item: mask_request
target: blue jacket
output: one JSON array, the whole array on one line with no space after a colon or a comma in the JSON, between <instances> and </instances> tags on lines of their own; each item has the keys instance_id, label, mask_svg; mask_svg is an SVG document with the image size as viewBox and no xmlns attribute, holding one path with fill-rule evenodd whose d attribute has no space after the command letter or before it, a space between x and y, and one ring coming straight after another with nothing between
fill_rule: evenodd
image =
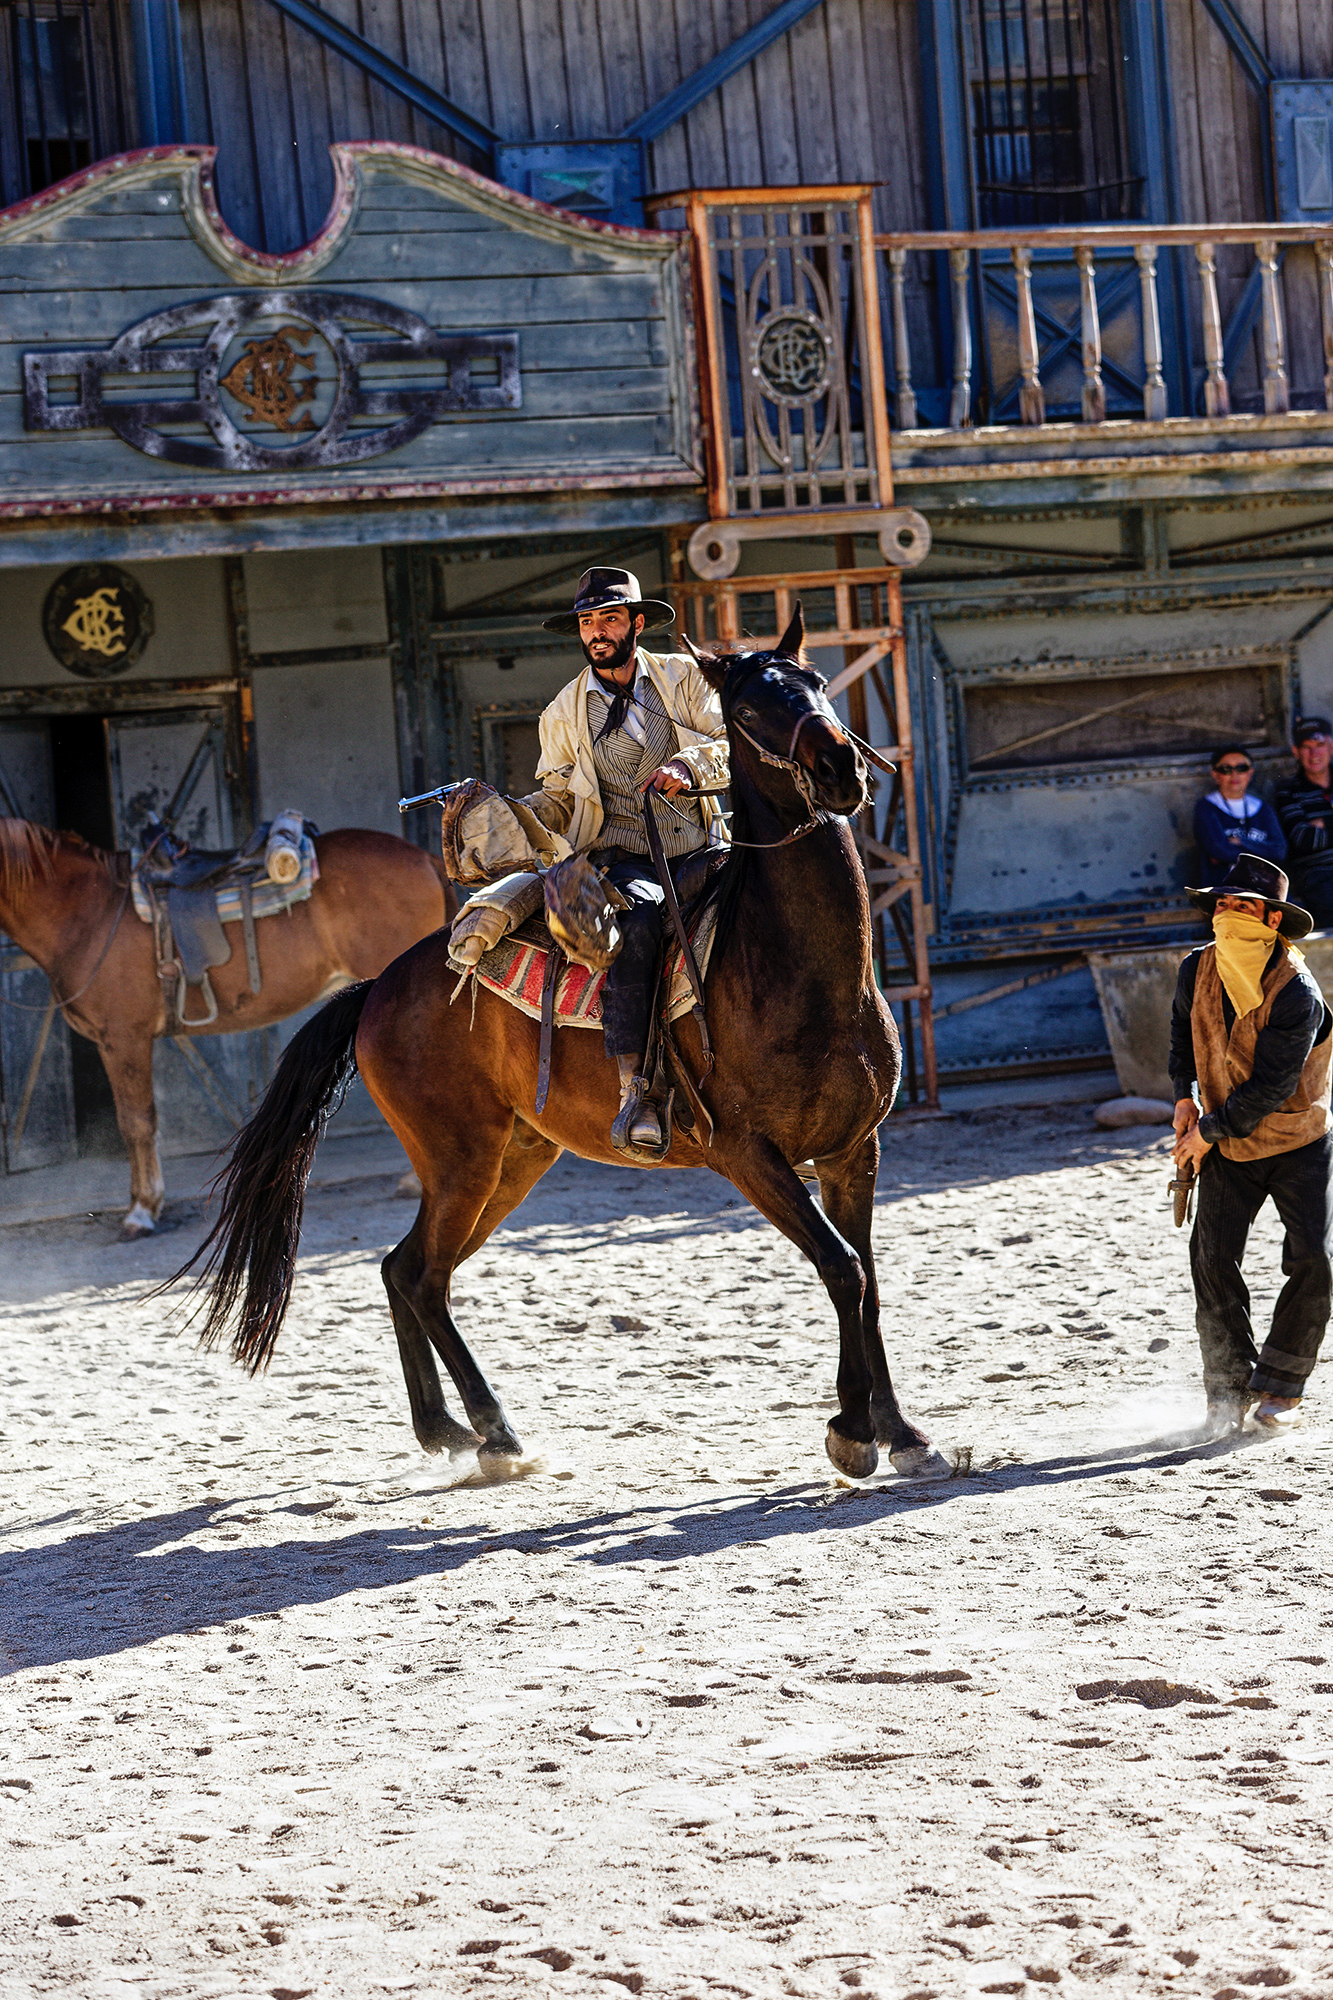
<instances>
[{"instance_id":1,"label":"blue jacket","mask_svg":"<svg viewBox=\"0 0 1333 2000\"><path fill-rule=\"evenodd\" d=\"M1287 843L1280 823L1272 807L1261 800L1247 795L1241 802L1246 815L1244 820L1233 814L1220 801L1220 794L1214 793L1201 798L1196 804L1193 823L1195 839L1206 867L1204 887L1214 885L1230 869L1239 853L1249 852L1280 865L1287 854Z\"/></svg>"}]
</instances>

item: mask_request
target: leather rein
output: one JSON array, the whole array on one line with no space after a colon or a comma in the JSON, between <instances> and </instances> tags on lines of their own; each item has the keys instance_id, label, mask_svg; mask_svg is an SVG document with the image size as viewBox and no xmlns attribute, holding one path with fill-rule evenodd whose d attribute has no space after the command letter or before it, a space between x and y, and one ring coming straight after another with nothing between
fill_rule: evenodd
<instances>
[{"instance_id":1,"label":"leather rein","mask_svg":"<svg viewBox=\"0 0 1333 2000\"><path fill-rule=\"evenodd\" d=\"M801 733L806 723L818 717L819 711L809 710L798 718L785 756L768 749L732 716L727 726L742 737L757 753L764 764L784 770L790 775L810 814L808 819L780 839L770 842L745 841L733 838L727 843L733 847L754 850L773 850L797 842L827 823L830 815L818 806L809 772L798 761L796 753ZM834 716L836 726L866 760L888 775L895 775L897 769ZM732 788L728 786L686 788L675 796L694 797L716 796ZM682 819L689 817L677 809L665 793L659 793L658 798Z\"/></svg>"}]
</instances>

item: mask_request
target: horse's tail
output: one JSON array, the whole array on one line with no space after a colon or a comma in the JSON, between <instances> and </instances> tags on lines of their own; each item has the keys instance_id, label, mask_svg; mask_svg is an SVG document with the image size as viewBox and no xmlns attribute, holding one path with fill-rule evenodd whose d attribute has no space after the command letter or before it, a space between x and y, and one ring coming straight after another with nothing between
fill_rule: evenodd
<instances>
[{"instance_id":1,"label":"horse's tail","mask_svg":"<svg viewBox=\"0 0 1333 2000\"><path fill-rule=\"evenodd\" d=\"M204 1258L197 1285L209 1289L201 1343L216 1348L231 1330L231 1355L253 1374L268 1366L290 1301L307 1182L318 1141L332 1111L337 1108L355 1069L354 1037L373 981L364 981L338 992L293 1038L258 1109L233 1141L227 1164L213 1185L222 1191L218 1219L195 1255L167 1283L172 1284Z\"/></svg>"}]
</instances>

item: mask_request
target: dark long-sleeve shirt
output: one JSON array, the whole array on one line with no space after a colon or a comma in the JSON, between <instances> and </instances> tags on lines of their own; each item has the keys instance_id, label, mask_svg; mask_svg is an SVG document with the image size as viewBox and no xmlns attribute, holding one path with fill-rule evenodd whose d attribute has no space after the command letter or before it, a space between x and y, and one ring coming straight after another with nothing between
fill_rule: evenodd
<instances>
[{"instance_id":1,"label":"dark long-sleeve shirt","mask_svg":"<svg viewBox=\"0 0 1333 2000\"><path fill-rule=\"evenodd\" d=\"M1312 975L1303 968L1289 981L1275 999L1267 1023L1257 1036L1252 1076L1232 1092L1221 1109L1200 1118L1199 1133L1207 1141L1249 1138L1263 1117L1278 1109L1294 1092L1311 1051L1333 1028L1333 1018ZM1172 1014L1169 1066L1175 1100L1193 1096L1197 1075L1190 1018L1202 948L1189 954L1180 967ZM1229 1036L1237 1016L1224 988L1222 996L1223 1023Z\"/></svg>"},{"instance_id":2,"label":"dark long-sleeve shirt","mask_svg":"<svg viewBox=\"0 0 1333 2000\"><path fill-rule=\"evenodd\" d=\"M1333 846L1333 797L1298 772L1295 777L1286 781L1277 789L1274 802L1278 819L1285 835L1289 852L1294 857L1307 857L1323 853Z\"/></svg>"},{"instance_id":3,"label":"dark long-sleeve shirt","mask_svg":"<svg viewBox=\"0 0 1333 2000\"><path fill-rule=\"evenodd\" d=\"M1242 803L1246 809L1243 817L1233 814L1211 794L1199 799L1195 806L1193 822L1195 839L1207 869L1206 880L1210 885L1221 881L1241 852L1255 853L1277 865L1286 857L1287 843L1280 824L1272 808L1262 800L1246 797Z\"/></svg>"}]
</instances>

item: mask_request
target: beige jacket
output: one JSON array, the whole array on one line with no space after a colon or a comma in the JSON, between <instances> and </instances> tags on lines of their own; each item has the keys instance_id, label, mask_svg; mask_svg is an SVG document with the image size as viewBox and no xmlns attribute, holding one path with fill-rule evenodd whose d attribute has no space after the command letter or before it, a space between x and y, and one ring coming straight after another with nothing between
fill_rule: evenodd
<instances>
[{"instance_id":1,"label":"beige jacket","mask_svg":"<svg viewBox=\"0 0 1333 2000\"><path fill-rule=\"evenodd\" d=\"M594 847L605 817L593 760L586 699L592 672L587 667L551 701L539 720L541 752L537 775L543 788L522 800L550 830L565 836L575 852ZM673 756L690 770L695 784L710 787L728 784L729 758L720 700L692 659L684 655L656 655L640 648L638 657L676 727L681 747ZM718 817L717 801L706 796L699 801L706 834Z\"/></svg>"}]
</instances>

